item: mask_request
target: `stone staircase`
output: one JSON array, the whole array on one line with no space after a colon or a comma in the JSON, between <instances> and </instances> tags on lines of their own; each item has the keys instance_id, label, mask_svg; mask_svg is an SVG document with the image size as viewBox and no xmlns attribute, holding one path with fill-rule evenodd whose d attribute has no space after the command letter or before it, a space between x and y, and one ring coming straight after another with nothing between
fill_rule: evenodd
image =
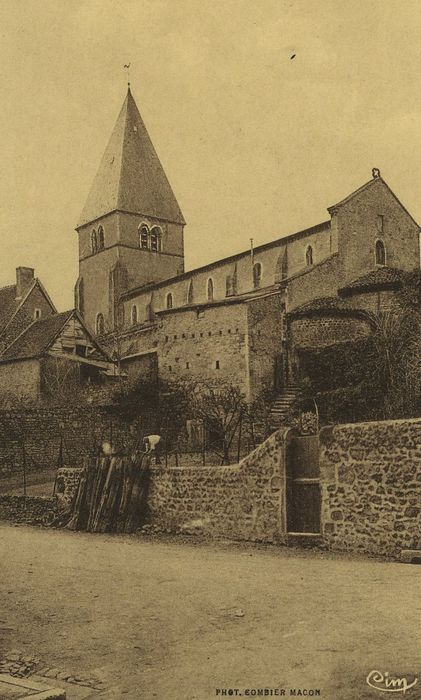
<instances>
[{"instance_id":1,"label":"stone staircase","mask_svg":"<svg viewBox=\"0 0 421 700\"><path fill-rule=\"evenodd\" d=\"M294 406L300 397L301 391L299 385L289 385L282 390L272 403L270 410L270 425L271 429L276 430L287 423L293 411Z\"/></svg>"}]
</instances>

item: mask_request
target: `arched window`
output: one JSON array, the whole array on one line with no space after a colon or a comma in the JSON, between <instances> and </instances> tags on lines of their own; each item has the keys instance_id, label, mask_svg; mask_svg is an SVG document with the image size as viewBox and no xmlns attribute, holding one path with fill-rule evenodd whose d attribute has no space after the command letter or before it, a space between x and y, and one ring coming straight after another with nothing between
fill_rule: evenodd
<instances>
[{"instance_id":1,"label":"arched window","mask_svg":"<svg viewBox=\"0 0 421 700\"><path fill-rule=\"evenodd\" d=\"M96 253L97 251L97 234L95 229L93 229L91 233L91 251L92 253Z\"/></svg>"},{"instance_id":2,"label":"arched window","mask_svg":"<svg viewBox=\"0 0 421 700\"><path fill-rule=\"evenodd\" d=\"M382 240L378 239L376 242L375 249L375 261L377 265L385 266L386 262L386 253L385 246Z\"/></svg>"},{"instance_id":3,"label":"arched window","mask_svg":"<svg viewBox=\"0 0 421 700\"><path fill-rule=\"evenodd\" d=\"M84 282L82 277L79 277L76 283L75 288L75 306L78 311L84 316Z\"/></svg>"},{"instance_id":4,"label":"arched window","mask_svg":"<svg viewBox=\"0 0 421 700\"><path fill-rule=\"evenodd\" d=\"M309 266L313 265L313 250L311 246L309 245L306 250L306 265Z\"/></svg>"},{"instance_id":5,"label":"arched window","mask_svg":"<svg viewBox=\"0 0 421 700\"><path fill-rule=\"evenodd\" d=\"M136 305L133 305L131 311L131 324L134 325L137 323L138 319L138 310Z\"/></svg>"},{"instance_id":6,"label":"arched window","mask_svg":"<svg viewBox=\"0 0 421 700\"><path fill-rule=\"evenodd\" d=\"M253 265L253 283L254 289L259 289L261 285L262 269L261 263L257 262Z\"/></svg>"},{"instance_id":7,"label":"arched window","mask_svg":"<svg viewBox=\"0 0 421 700\"><path fill-rule=\"evenodd\" d=\"M168 293L166 297L166 308L168 309L172 309L173 307L173 297L172 293Z\"/></svg>"},{"instance_id":8,"label":"arched window","mask_svg":"<svg viewBox=\"0 0 421 700\"><path fill-rule=\"evenodd\" d=\"M103 335L105 332L105 324L104 317L102 313L98 313L96 317L96 334L99 335Z\"/></svg>"},{"instance_id":9,"label":"arched window","mask_svg":"<svg viewBox=\"0 0 421 700\"><path fill-rule=\"evenodd\" d=\"M160 251L161 247L161 229L156 226L151 229L150 236L150 246L152 251L156 251L156 252Z\"/></svg>"},{"instance_id":10,"label":"arched window","mask_svg":"<svg viewBox=\"0 0 421 700\"><path fill-rule=\"evenodd\" d=\"M190 280L188 288L187 301L188 304L192 304L194 296L193 295L193 280Z\"/></svg>"},{"instance_id":11,"label":"arched window","mask_svg":"<svg viewBox=\"0 0 421 700\"><path fill-rule=\"evenodd\" d=\"M149 248L149 231L146 225L142 225L139 229L139 244L141 249L148 250Z\"/></svg>"},{"instance_id":12,"label":"arched window","mask_svg":"<svg viewBox=\"0 0 421 700\"><path fill-rule=\"evenodd\" d=\"M34 318L35 320L39 320L41 318L42 314L42 312L40 308L35 308L34 311Z\"/></svg>"},{"instance_id":13,"label":"arched window","mask_svg":"<svg viewBox=\"0 0 421 700\"><path fill-rule=\"evenodd\" d=\"M214 287L212 278L209 278L207 282L207 299L208 301L212 301L214 298Z\"/></svg>"},{"instance_id":14,"label":"arched window","mask_svg":"<svg viewBox=\"0 0 421 700\"><path fill-rule=\"evenodd\" d=\"M102 250L104 247L104 230L102 226L99 226L97 234L97 246L98 250Z\"/></svg>"}]
</instances>

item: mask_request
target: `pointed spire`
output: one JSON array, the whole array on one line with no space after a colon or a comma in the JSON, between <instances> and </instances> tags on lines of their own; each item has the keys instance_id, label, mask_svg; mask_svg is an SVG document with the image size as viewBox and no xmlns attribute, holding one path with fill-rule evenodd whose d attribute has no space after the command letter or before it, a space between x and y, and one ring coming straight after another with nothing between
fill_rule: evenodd
<instances>
[{"instance_id":1,"label":"pointed spire","mask_svg":"<svg viewBox=\"0 0 421 700\"><path fill-rule=\"evenodd\" d=\"M129 83L126 97L104 154L98 171L93 183L77 227L81 227L110 212L118 210L161 219L184 225L185 221L134 100Z\"/></svg>"}]
</instances>

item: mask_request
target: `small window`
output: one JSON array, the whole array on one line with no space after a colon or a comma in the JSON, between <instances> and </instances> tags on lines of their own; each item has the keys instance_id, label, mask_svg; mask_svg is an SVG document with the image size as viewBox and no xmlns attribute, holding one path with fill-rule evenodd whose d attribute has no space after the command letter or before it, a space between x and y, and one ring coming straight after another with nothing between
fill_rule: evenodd
<instances>
[{"instance_id":1,"label":"small window","mask_svg":"<svg viewBox=\"0 0 421 700\"><path fill-rule=\"evenodd\" d=\"M188 304L192 304L193 302L193 280L190 280L188 288L187 298L187 302Z\"/></svg>"},{"instance_id":2,"label":"small window","mask_svg":"<svg viewBox=\"0 0 421 700\"><path fill-rule=\"evenodd\" d=\"M166 308L168 309L172 309L173 307L173 297L172 293L168 293L166 297Z\"/></svg>"},{"instance_id":3,"label":"small window","mask_svg":"<svg viewBox=\"0 0 421 700\"><path fill-rule=\"evenodd\" d=\"M215 365L215 369L219 370L220 368L220 361L218 360L216 360Z\"/></svg>"},{"instance_id":4,"label":"small window","mask_svg":"<svg viewBox=\"0 0 421 700\"><path fill-rule=\"evenodd\" d=\"M171 372L172 371L172 367L170 364L168 367L168 371Z\"/></svg>"},{"instance_id":5,"label":"small window","mask_svg":"<svg viewBox=\"0 0 421 700\"><path fill-rule=\"evenodd\" d=\"M207 282L207 299L208 301L212 301L214 298L214 287L212 278L209 278Z\"/></svg>"},{"instance_id":6,"label":"small window","mask_svg":"<svg viewBox=\"0 0 421 700\"><path fill-rule=\"evenodd\" d=\"M136 305L133 305L131 311L131 324L133 325L137 324L138 320L138 310Z\"/></svg>"},{"instance_id":7,"label":"small window","mask_svg":"<svg viewBox=\"0 0 421 700\"><path fill-rule=\"evenodd\" d=\"M380 233L382 233L384 229L384 216L382 215L377 215L376 221L376 225L377 229Z\"/></svg>"},{"instance_id":8,"label":"small window","mask_svg":"<svg viewBox=\"0 0 421 700\"><path fill-rule=\"evenodd\" d=\"M35 308L34 313L34 319L37 320L41 318L42 312L40 308Z\"/></svg>"},{"instance_id":9,"label":"small window","mask_svg":"<svg viewBox=\"0 0 421 700\"><path fill-rule=\"evenodd\" d=\"M97 234L97 249L100 250L104 249L104 230L102 226L99 226Z\"/></svg>"},{"instance_id":10,"label":"small window","mask_svg":"<svg viewBox=\"0 0 421 700\"><path fill-rule=\"evenodd\" d=\"M161 234L161 230L157 227L153 227L150 233L150 246L151 250L156 252L160 250Z\"/></svg>"},{"instance_id":11,"label":"small window","mask_svg":"<svg viewBox=\"0 0 421 700\"><path fill-rule=\"evenodd\" d=\"M190 363L188 362L186 362L186 369L189 369L190 367Z\"/></svg>"},{"instance_id":12,"label":"small window","mask_svg":"<svg viewBox=\"0 0 421 700\"><path fill-rule=\"evenodd\" d=\"M313 265L313 251L312 246L309 245L306 250L306 265L309 266Z\"/></svg>"},{"instance_id":13,"label":"small window","mask_svg":"<svg viewBox=\"0 0 421 700\"><path fill-rule=\"evenodd\" d=\"M97 234L95 229L93 229L91 233L91 251L93 254L97 252Z\"/></svg>"},{"instance_id":14,"label":"small window","mask_svg":"<svg viewBox=\"0 0 421 700\"><path fill-rule=\"evenodd\" d=\"M105 332L105 324L104 317L102 313L98 313L96 317L96 334L99 335L103 335Z\"/></svg>"},{"instance_id":15,"label":"small window","mask_svg":"<svg viewBox=\"0 0 421 700\"><path fill-rule=\"evenodd\" d=\"M227 297L233 295L233 280L231 275L227 275L226 280L226 295Z\"/></svg>"},{"instance_id":16,"label":"small window","mask_svg":"<svg viewBox=\"0 0 421 700\"><path fill-rule=\"evenodd\" d=\"M144 250L148 250L149 248L149 231L146 225L142 225L139 230L139 242L140 248Z\"/></svg>"},{"instance_id":17,"label":"small window","mask_svg":"<svg viewBox=\"0 0 421 700\"><path fill-rule=\"evenodd\" d=\"M376 240L375 251L375 261L377 265L385 266L386 262L386 252L384 243L380 240Z\"/></svg>"},{"instance_id":18,"label":"small window","mask_svg":"<svg viewBox=\"0 0 421 700\"><path fill-rule=\"evenodd\" d=\"M254 289L259 289L261 285L262 269L261 263L257 262L253 265L253 285Z\"/></svg>"}]
</instances>

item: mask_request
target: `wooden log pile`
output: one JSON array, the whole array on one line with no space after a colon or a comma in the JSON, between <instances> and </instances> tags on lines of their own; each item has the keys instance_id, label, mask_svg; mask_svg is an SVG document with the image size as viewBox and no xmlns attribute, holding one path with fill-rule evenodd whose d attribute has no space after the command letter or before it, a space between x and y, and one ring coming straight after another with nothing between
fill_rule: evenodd
<instances>
[{"instance_id":1,"label":"wooden log pile","mask_svg":"<svg viewBox=\"0 0 421 700\"><path fill-rule=\"evenodd\" d=\"M73 504L71 515L66 525L69 530L83 530L91 532L106 532L129 533L134 532L142 523L145 516L149 483L149 476L150 456L145 453L137 453L129 457L112 456L99 458L86 465L82 474Z\"/></svg>"}]
</instances>

